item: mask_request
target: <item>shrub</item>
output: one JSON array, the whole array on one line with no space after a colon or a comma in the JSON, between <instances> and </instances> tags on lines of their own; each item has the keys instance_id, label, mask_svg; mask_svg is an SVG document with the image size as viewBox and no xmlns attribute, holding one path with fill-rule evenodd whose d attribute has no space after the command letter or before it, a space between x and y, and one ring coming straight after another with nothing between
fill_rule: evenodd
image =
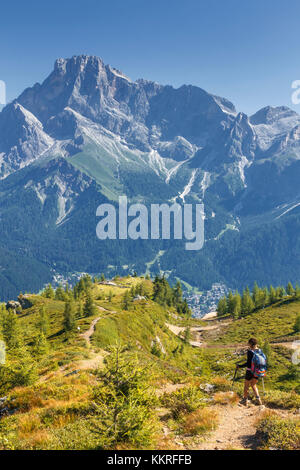
<instances>
[{"instance_id":1,"label":"shrub","mask_svg":"<svg viewBox=\"0 0 300 470\"><path fill-rule=\"evenodd\" d=\"M216 391L220 391L224 392L229 391L232 389L232 383L227 379L226 378L217 376L217 377L212 378L210 381L212 385L214 385Z\"/></svg>"},{"instance_id":2,"label":"shrub","mask_svg":"<svg viewBox=\"0 0 300 470\"><path fill-rule=\"evenodd\" d=\"M300 419L294 419L282 418L277 416L267 415L260 420L257 426L257 436L260 442L260 447L266 450L270 449L283 450L300 450Z\"/></svg>"},{"instance_id":3,"label":"shrub","mask_svg":"<svg viewBox=\"0 0 300 470\"><path fill-rule=\"evenodd\" d=\"M200 407L204 407L206 403L206 399L202 391L198 388L194 386L189 386L174 392L170 394L164 394L161 399L164 407L170 408L174 419L178 419L183 413L190 413L196 410Z\"/></svg>"},{"instance_id":4,"label":"shrub","mask_svg":"<svg viewBox=\"0 0 300 470\"><path fill-rule=\"evenodd\" d=\"M278 390L273 390L271 391L267 391L265 396L264 401L267 405L274 408L291 409L296 409L300 408L300 395L295 392L286 392Z\"/></svg>"}]
</instances>

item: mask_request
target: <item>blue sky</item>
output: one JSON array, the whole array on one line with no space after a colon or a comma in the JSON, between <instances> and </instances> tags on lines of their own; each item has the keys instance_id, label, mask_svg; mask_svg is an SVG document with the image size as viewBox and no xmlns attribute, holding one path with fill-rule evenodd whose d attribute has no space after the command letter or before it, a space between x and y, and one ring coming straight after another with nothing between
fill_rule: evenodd
<instances>
[{"instance_id":1,"label":"blue sky","mask_svg":"<svg viewBox=\"0 0 300 470\"><path fill-rule=\"evenodd\" d=\"M54 60L58 57L68 57L83 53L101 56L104 61L121 70L133 79L146 78L177 87L185 83L196 85L233 101L237 108L249 114L266 105L288 105L300 113L300 106L291 104L291 82L300 78L300 4L299 0L208 0L112 0L108 1L96 0L65 0L46 2L28 0L1 2L1 27L0 80L6 81L8 100L13 99L25 88L43 80L52 71Z\"/></svg>"}]
</instances>

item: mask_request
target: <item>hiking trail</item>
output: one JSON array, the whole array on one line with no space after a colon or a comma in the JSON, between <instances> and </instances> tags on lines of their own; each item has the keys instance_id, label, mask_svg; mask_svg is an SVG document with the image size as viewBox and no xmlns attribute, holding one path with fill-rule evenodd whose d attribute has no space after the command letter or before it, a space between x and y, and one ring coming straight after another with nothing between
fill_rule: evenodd
<instances>
[{"instance_id":1,"label":"hiking trail","mask_svg":"<svg viewBox=\"0 0 300 470\"><path fill-rule=\"evenodd\" d=\"M213 407L218 410L219 418L219 424L216 430L204 441L196 448L200 450L226 450L230 449L253 450L257 445L255 422L263 412L261 408L253 405L248 407L237 405L222 405Z\"/></svg>"},{"instance_id":2,"label":"hiking trail","mask_svg":"<svg viewBox=\"0 0 300 470\"><path fill-rule=\"evenodd\" d=\"M208 331L215 330L220 328L220 324L213 324L215 325L203 326L191 327L190 329L191 333L193 333L195 338L189 341L190 345L196 347L205 347L206 343L202 341L202 332L204 331ZM171 324L167 322L166 321L166 326L176 335L180 337L181 337L182 333L186 330L186 327L182 327ZM221 326L226 326L229 322L225 323L224 321Z\"/></svg>"}]
</instances>

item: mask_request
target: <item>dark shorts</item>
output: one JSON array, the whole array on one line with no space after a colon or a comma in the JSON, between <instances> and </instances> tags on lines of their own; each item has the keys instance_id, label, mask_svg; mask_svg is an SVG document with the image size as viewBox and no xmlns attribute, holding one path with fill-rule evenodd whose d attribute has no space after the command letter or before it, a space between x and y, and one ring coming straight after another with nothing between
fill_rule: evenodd
<instances>
[{"instance_id":1,"label":"dark shorts","mask_svg":"<svg viewBox=\"0 0 300 470\"><path fill-rule=\"evenodd\" d=\"M254 377L253 373L251 372L253 371L247 370L246 372L245 379L248 380L252 380L253 378L257 380L257 377Z\"/></svg>"}]
</instances>

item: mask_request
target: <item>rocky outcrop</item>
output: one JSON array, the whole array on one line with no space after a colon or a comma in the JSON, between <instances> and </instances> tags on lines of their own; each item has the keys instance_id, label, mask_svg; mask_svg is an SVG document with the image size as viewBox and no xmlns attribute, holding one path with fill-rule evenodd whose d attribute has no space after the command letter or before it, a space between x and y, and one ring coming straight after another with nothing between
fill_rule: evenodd
<instances>
[{"instance_id":1,"label":"rocky outcrop","mask_svg":"<svg viewBox=\"0 0 300 470\"><path fill-rule=\"evenodd\" d=\"M16 313L18 314L22 313L22 307L20 302L12 300L11 300L6 303L6 309L8 310L12 310Z\"/></svg>"}]
</instances>

